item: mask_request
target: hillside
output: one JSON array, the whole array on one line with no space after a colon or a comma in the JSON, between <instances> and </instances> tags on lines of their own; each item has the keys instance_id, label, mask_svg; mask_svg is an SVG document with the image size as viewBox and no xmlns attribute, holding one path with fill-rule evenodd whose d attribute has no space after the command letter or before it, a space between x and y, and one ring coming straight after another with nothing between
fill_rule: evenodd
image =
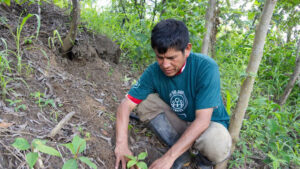
<instances>
[{"instance_id":1,"label":"hillside","mask_svg":"<svg viewBox=\"0 0 300 169\"><path fill-rule=\"evenodd\" d=\"M1 18L0 27L0 35L1 39L0 48L2 53L7 53L4 57L8 60L10 69L3 70L1 76L6 82L7 93L4 94L3 85L1 88L3 97L0 101L0 168L26 168L24 153L10 146L18 136L24 138L30 142L34 139L41 139L48 140L47 145L57 148L63 155L63 159L45 154L41 155L43 163L46 168L61 168L64 161L71 157L71 153L67 149L60 145L71 141L75 134L85 137L86 133L90 133L90 137L87 142L87 147L83 154L91 159L100 168L114 168L114 136L115 114L116 108L125 95L131 84L133 77L129 70L128 65L117 64L120 56L120 48L105 36L95 34L84 27L80 28L75 46L72 50L72 55L68 58L63 58L59 52L60 44L58 36L53 34L57 30L62 38L67 34L69 20L67 12L49 4L41 5L41 21L40 32L36 40L37 20L35 16L28 19L22 30L20 38L20 52L22 59L22 67L21 72L17 72L17 59L13 53L17 52L16 42L12 34L16 34L22 20L26 15L37 13L37 5L31 5L25 4L21 6L13 4L9 7L0 6L0 14ZM140 147L147 144L146 148L152 146L144 139L150 139L153 143L157 142L155 138L148 138L142 125L139 129L134 125L130 140L135 150L146 151ZM48 136L52 129L70 112L75 112L75 114L52 139ZM80 164L82 169L88 167ZM53 45L50 40L55 41Z\"/></svg>"}]
</instances>

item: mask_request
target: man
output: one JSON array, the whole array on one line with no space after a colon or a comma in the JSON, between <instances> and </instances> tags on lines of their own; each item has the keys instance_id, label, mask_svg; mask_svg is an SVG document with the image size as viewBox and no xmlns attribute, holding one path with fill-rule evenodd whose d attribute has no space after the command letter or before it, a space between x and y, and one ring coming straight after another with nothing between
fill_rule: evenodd
<instances>
[{"instance_id":1,"label":"man","mask_svg":"<svg viewBox=\"0 0 300 169\"><path fill-rule=\"evenodd\" d=\"M116 126L116 146L115 150L116 162L115 167L118 168L121 163L123 169L126 169L126 155L133 155L128 146L128 126L130 113L139 103L138 111L141 121L148 122L150 127L158 137L170 147L165 154L150 165L149 169L161 169L180 168L188 161L190 156L188 151L190 148L198 151L199 166L203 168L208 167L224 161L229 155L231 144L231 138L227 130L229 118L222 101L220 89L220 80L218 66L210 57L190 52L193 46L189 42L189 35L188 30L183 22L172 19L160 21L153 29L151 36L151 44L156 56L157 62L149 66L142 75L138 81L130 90L126 97L119 106L117 111Z\"/></svg>"}]
</instances>

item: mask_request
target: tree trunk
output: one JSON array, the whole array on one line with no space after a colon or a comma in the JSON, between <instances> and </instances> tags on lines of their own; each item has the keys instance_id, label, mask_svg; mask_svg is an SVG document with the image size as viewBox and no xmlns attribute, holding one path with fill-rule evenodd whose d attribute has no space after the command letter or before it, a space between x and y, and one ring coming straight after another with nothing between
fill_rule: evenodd
<instances>
[{"instance_id":1,"label":"tree trunk","mask_svg":"<svg viewBox=\"0 0 300 169\"><path fill-rule=\"evenodd\" d=\"M265 41L268 29L277 0L266 0L260 21L255 33L255 37L253 45L252 52L250 56L250 61L246 70L247 74L246 80L243 83L240 92L238 100L237 105L231 117L229 129L232 138L232 142L231 153L234 151L239 138L239 134L248 104L257 72L262 58ZM217 169L225 169L227 165L228 160L216 166Z\"/></svg>"},{"instance_id":2,"label":"tree trunk","mask_svg":"<svg viewBox=\"0 0 300 169\"><path fill-rule=\"evenodd\" d=\"M153 10L152 14L153 12L152 17L152 23L151 23L152 25L155 19L157 8L157 0L154 1L154 6Z\"/></svg>"},{"instance_id":3,"label":"tree trunk","mask_svg":"<svg viewBox=\"0 0 300 169\"><path fill-rule=\"evenodd\" d=\"M285 89L284 93L281 97L279 101L279 105L281 106L284 105L288 97L294 86L296 81L299 76L300 72L300 59L299 55L300 43L300 37L298 40L296 54L296 62L294 71Z\"/></svg>"},{"instance_id":4,"label":"tree trunk","mask_svg":"<svg viewBox=\"0 0 300 169\"><path fill-rule=\"evenodd\" d=\"M74 45L75 40L77 32L77 27L79 23L80 17L80 5L78 0L72 0L73 5L73 9L71 13L72 19L70 26L70 30L67 35L63 41L63 46L62 48L63 56L66 56L70 51Z\"/></svg>"},{"instance_id":5,"label":"tree trunk","mask_svg":"<svg viewBox=\"0 0 300 169\"><path fill-rule=\"evenodd\" d=\"M291 39L292 31L293 27L292 26L288 27L287 38L286 44L287 43L289 43Z\"/></svg>"},{"instance_id":6,"label":"tree trunk","mask_svg":"<svg viewBox=\"0 0 300 169\"><path fill-rule=\"evenodd\" d=\"M218 28L220 23L219 17L220 11L218 7L218 2L217 0L216 9L214 12L214 16L213 19L214 17L213 27L211 35L211 41L210 45L211 57L214 58L215 58L216 52L216 36L218 32Z\"/></svg>"},{"instance_id":7,"label":"tree trunk","mask_svg":"<svg viewBox=\"0 0 300 169\"><path fill-rule=\"evenodd\" d=\"M202 44L201 53L208 55L210 40L211 33L213 28L213 24L214 18L213 19L215 9L216 7L216 0L209 0L209 5L206 12L206 22L205 27L206 31L204 36Z\"/></svg>"}]
</instances>

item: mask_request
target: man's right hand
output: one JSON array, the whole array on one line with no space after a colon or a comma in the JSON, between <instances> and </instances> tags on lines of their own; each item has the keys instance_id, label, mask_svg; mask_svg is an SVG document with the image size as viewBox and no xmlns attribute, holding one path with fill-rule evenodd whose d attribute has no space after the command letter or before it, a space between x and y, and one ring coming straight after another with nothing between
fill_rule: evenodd
<instances>
[{"instance_id":1,"label":"man's right hand","mask_svg":"<svg viewBox=\"0 0 300 169\"><path fill-rule=\"evenodd\" d=\"M125 156L129 155L133 155L133 153L129 150L128 145L116 145L115 151L116 161L115 165L115 169L118 169L119 167L120 162L121 162L122 168L122 169L126 169L126 165L127 161L128 158Z\"/></svg>"}]
</instances>

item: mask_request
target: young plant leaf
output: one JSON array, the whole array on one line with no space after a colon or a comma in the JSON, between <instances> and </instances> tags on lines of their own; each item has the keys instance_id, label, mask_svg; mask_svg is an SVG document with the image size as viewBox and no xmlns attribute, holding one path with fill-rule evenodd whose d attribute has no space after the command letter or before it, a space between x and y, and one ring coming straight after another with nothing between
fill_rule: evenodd
<instances>
[{"instance_id":1,"label":"young plant leaf","mask_svg":"<svg viewBox=\"0 0 300 169\"><path fill-rule=\"evenodd\" d=\"M12 144L12 146L20 150L26 150L30 148L30 146L27 140L23 138L16 138L15 142Z\"/></svg>"},{"instance_id":2,"label":"young plant leaf","mask_svg":"<svg viewBox=\"0 0 300 169\"><path fill-rule=\"evenodd\" d=\"M87 164L90 168L97 169L97 167L89 158L82 156L80 158L79 156L79 161L80 159L83 163Z\"/></svg>"},{"instance_id":3,"label":"young plant leaf","mask_svg":"<svg viewBox=\"0 0 300 169\"><path fill-rule=\"evenodd\" d=\"M70 150L73 155L75 155L76 152L75 151L74 147L72 143L69 143L65 144L61 144Z\"/></svg>"},{"instance_id":4,"label":"young plant leaf","mask_svg":"<svg viewBox=\"0 0 300 169\"><path fill-rule=\"evenodd\" d=\"M72 142L75 152L78 154L84 151L86 147L86 141L78 136L79 135L75 135L72 140Z\"/></svg>"},{"instance_id":5,"label":"young plant leaf","mask_svg":"<svg viewBox=\"0 0 300 169\"><path fill-rule=\"evenodd\" d=\"M62 169L77 169L78 168L77 161L74 159L69 159L69 160L65 162Z\"/></svg>"},{"instance_id":6,"label":"young plant leaf","mask_svg":"<svg viewBox=\"0 0 300 169\"><path fill-rule=\"evenodd\" d=\"M143 160L149 155L145 152L143 152L138 155L138 160Z\"/></svg>"},{"instance_id":7,"label":"young plant leaf","mask_svg":"<svg viewBox=\"0 0 300 169\"><path fill-rule=\"evenodd\" d=\"M61 157L60 153L55 149L51 147L47 146L40 141L36 141L36 149L44 153L55 156Z\"/></svg>"},{"instance_id":8,"label":"young plant leaf","mask_svg":"<svg viewBox=\"0 0 300 169\"><path fill-rule=\"evenodd\" d=\"M137 160L135 156L129 155L127 155L125 156L131 160Z\"/></svg>"},{"instance_id":9,"label":"young plant leaf","mask_svg":"<svg viewBox=\"0 0 300 169\"><path fill-rule=\"evenodd\" d=\"M127 164L127 168L130 168L136 164L137 164L137 161L135 160L130 160Z\"/></svg>"},{"instance_id":10,"label":"young plant leaf","mask_svg":"<svg viewBox=\"0 0 300 169\"><path fill-rule=\"evenodd\" d=\"M34 139L31 144L32 144L32 145L35 149L37 146L37 142L39 142L43 144L46 144L47 140Z\"/></svg>"},{"instance_id":11,"label":"young plant leaf","mask_svg":"<svg viewBox=\"0 0 300 169\"><path fill-rule=\"evenodd\" d=\"M138 168L143 169L148 169L147 164L144 162L141 161L136 164Z\"/></svg>"},{"instance_id":12,"label":"young plant leaf","mask_svg":"<svg viewBox=\"0 0 300 169\"><path fill-rule=\"evenodd\" d=\"M26 155L26 160L30 168L34 168L33 167L35 164L38 158L38 153L36 152L31 152L27 154Z\"/></svg>"}]
</instances>

